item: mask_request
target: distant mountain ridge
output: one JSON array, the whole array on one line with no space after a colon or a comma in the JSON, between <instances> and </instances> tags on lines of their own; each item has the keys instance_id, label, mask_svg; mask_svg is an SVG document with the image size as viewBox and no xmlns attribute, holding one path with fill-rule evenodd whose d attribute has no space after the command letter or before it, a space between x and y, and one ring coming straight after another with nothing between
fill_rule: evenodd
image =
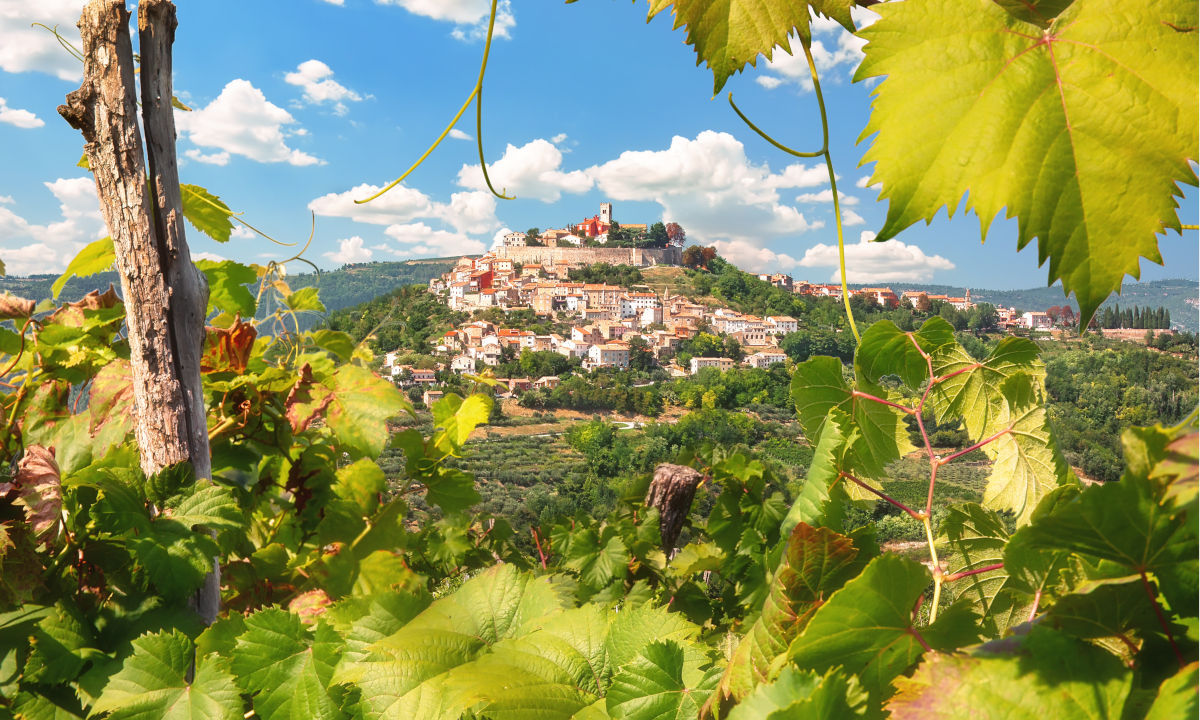
<instances>
[{"instance_id":1,"label":"distant mountain ridge","mask_svg":"<svg viewBox=\"0 0 1200 720\"><path fill-rule=\"evenodd\" d=\"M1173 324L1191 332L1200 332L1200 282L1182 279L1170 279L1154 281L1125 283L1120 295L1112 295L1102 306L1134 306L1167 307ZM1065 299L1060 284L1055 286L1017 290L993 290L971 287L972 300L1022 310L1044 310L1049 307L1067 305L1078 311L1078 306L1073 297ZM887 283L898 294L908 291L915 291L961 297L968 286L896 283ZM864 285L851 285L858 288Z\"/></svg>"}]
</instances>

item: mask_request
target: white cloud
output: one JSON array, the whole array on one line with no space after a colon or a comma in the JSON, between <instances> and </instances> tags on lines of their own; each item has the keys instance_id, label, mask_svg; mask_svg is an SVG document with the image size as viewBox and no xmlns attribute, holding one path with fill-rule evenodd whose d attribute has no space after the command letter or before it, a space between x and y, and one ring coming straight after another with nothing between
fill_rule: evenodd
<instances>
[{"instance_id":1,"label":"white cloud","mask_svg":"<svg viewBox=\"0 0 1200 720\"><path fill-rule=\"evenodd\" d=\"M510 228L506 226L499 229L493 236L490 246L491 249L496 249L503 246L504 238L508 233L515 232Z\"/></svg>"},{"instance_id":2,"label":"white cloud","mask_svg":"<svg viewBox=\"0 0 1200 720\"><path fill-rule=\"evenodd\" d=\"M240 223L236 223L231 233L231 238L244 239L253 239L259 237L256 233Z\"/></svg>"},{"instance_id":3,"label":"white cloud","mask_svg":"<svg viewBox=\"0 0 1200 720\"><path fill-rule=\"evenodd\" d=\"M238 78L231 81L225 86L220 95L205 107L188 112L177 111L175 115L177 127L192 143L265 163L286 162L297 167L323 163L318 158L286 145L282 127L296 122L290 113L268 101L260 90L246 80Z\"/></svg>"},{"instance_id":4,"label":"white cloud","mask_svg":"<svg viewBox=\"0 0 1200 720\"><path fill-rule=\"evenodd\" d=\"M856 187L860 188L864 188L873 187L870 180L870 176L864 176L859 178L856 182Z\"/></svg>"},{"instance_id":5,"label":"white cloud","mask_svg":"<svg viewBox=\"0 0 1200 720\"><path fill-rule=\"evenodd\" d=\"M62 80L78 82L82 77L82 64L62 48L53 34L43 28L31 26L36 22L52 27L57 26L59 33L77 48L82 46L77 26L85 0L0 0L0 62L0 70L13 73L35 71L53 75Z\"/></svg>"},{"instance_id":6,"label":"white cloud","mask_svg":"<svg viewBox=\"0 0 1200 720\"><path fill-rule=\"evenodd\" d=\"M340 116L347 113L348 109L344 101L356 102L362 100L361 96L332 79L333 71L327 64L315 59L310 59L300 64L294 72L289 73L284 77L287 83L302 88L305 100L310 104L321 104L332 103L336 114Z\"/></svg>"},{"instance_id":7,"label":"white cloud","mask_svg":"<svg viewBox=\"0 0 1200 720\"><path fill-rule=\"evenodd\" d=\"M483 39L486 33L491 3L487 0L376 0L377 4L399 6L414 14L437 20L455 23L457 27L451 33L456 39L467 41ZM501 0L497 8L497 15L493 30L493 38L510 38L509 30L515 26L515 19L512 14L510 0Z\"/></svg>"},{"instance_id":8,"label":"white cloud","mask_svg":"<svg viewBox=\"0 0 1200 720\"><path fill-rule=\"evenodd\" d=\"M374 255L371 249L364 247L364 240L359 236L354 236L338 240L339 248L336 252L324 252L323 256L338 264L348 264L370 261Z\"/></svg>"},{"instance_id":9,"label":"white cloud","mask_svg":"<svg viewBox=\"0 0 1200 720\"><path fill-rule=\"evenodd\" d=\"M449 203L436 202L419 190L401 184L369 203L357 204L353 201L373 196L380 188L376 186L364 184L342 193L331 193L312 200L307 207L315 213L323 216L348 218L356 222L379 225L405 224L420 219L436 219L447 223L461 233L487 233L500 224L496 216L496 200L490 193L479 191L453 193Z\"/></svg>"},{"instance_id":10,"label":"white cloud","mask_svg":"<svg viewBox=\"0 0 1200 720\"><path fill-rule=\"evenodd\" d=\"M865 41L846 30L833 20L814 16L811 21L812 42L810 47L819 76L824 80L837 82L851 74L862 60ZM764 74L756 76L756 83L769 90L777 88L785 84L795 84L805 92L811 92L813 88L810 70L797 35L791 35L788 40L794 54L790 54L778 46L773 53L773 59L762 66ZM857 26L861 29L878 19L878 14L856 7L851 11Z\"/></svg>"},{"instance_id":11,"label":"white cloud","mask_svg":"<svg viewBox=\"0 0 1200 720\"><path fill-rule=\"evenodd\" d=\"M201 163L222 166L227 165L231 157L229 152L223 151L207 154L196 148L185 150L185 157Z\"/></svg>"},{"instance_id":12,"label":"white cloud","mask_svg":"<svg viewBox=\"0 0 1200 720\"><path fill-rule=\"evenodd\" d=\"M592 178L582 171L561 172L563 153L549 141L538 138L519 148L509 144L501 158L489 164L488 170L493 186L508 195L524 199L534 199L549 203L558 201L564 192L575 194L589 191L593 184ZM476 165L463 165L458 174L458 185L480 191L486 191L486 185L480 167Z\"/></svg>"},{"instance_id":13,"label":"white cloud","mask_svg":"<svg viewBox=\"0 0 1200 720\"><path fill-rule=\"evenodd\" d=\"M798 265L796 259L787 254L777 253L769 249L741 240L732 241L716 241L713 245L720 255L742 269L751 272L790 270Z\"/></svg>"},{"instance_id":14,"label":"white cloud","mask_svg":"<svg viewBox=\"0 0 1200 720\"><path fill-rule=\"evenodd\" d=\"M550 138L550 142L557 145L565 141L569 136L565 133L559 133Z\"/></svg>"},{"instance_id":15,"label":"white cloud","mask_svg":"<svg viewBox=\"0 0 1200 720\"><path fill-rule=\"evenodd\" d=\"M827 188L816 193L807 193L797 196L796 201L802 203L806 203L823 204L832 203L833 195L831 189ZM839 190L839 200L842 205L855 205L859 203L859 198L853 196L849 196Z\"/></svg>"},{"instance_id":16,"label":"white cloud","mask_svg":"<svg viewBox=\"0 0 1200 720\"><path fill-rule=\"evenodd\" d=\"M443 257L468 254L479 254L488 249L484 243L460 233L436 230L423 223L401 225L390 225L384 233L401 244L401 248L385 245L374 247L398 257Z\"/></svg>"},{"instance_id":17,"label":"white cloud","mask_svg":"<svg viewBox=\"0 0 1200 720\"><path fill-rule=\"evenodd\" d=\"M0 260L4 261L10 274L21 275L62 271L79 250L87 243L104 236L107 232L100 210L93 179L89 177L63 178L43 184L59 202L60 220L44 225L32 223L6 206L13 204L10 197L0 205L0 237L6 243L13 243L14 247L0 247Z\"/></svg>"},{"instance_id":18,"label":"white cloud","mask_svg":"<svg viewBox=\"0 0 1200 720\"><path fill-rule=\"evenodd\" d=\"M844 228L845 227L851 227L865 224L866 220L861 216L852 210L847 209L843 211L842 218Z\"/></svg>"},{"instance_id":19,"label":"white cloud","mask_svg":"<svg viewBox=\"0 0 1200 720\"><path fill-rule=\"evenodd\" d=\"M202 260L206 260L216 262L222 262L228 259L218 254L205 251L203 252L191 253L191 257L193 261Z\"/></svg>"},{"instance_id":20,"label":"white cloud","mask_svg":"<svg viewBox=\"0 0 1200 720\"><path fill-rule=\"evenodd\" d=\"M37 117L33 112L22 109L10 108L7 104L6 99L0 96L0 123L6 123L24 129L30 129L44 126L44 121Z\"/></svg>"},{"instance_id":21,"label":"white cloud","mask_svg":"<svg viewBox=\"0 0 1200 720\"><path fill-rule=\"evenodd\" d=\"M791 165L776 175L767 165L754 165L746 157L743 145L730 134L703 130L693 141L676 135L668 149L660 151L626 151L614 160L587 170L600 190L614 200L655 201L663 207L663 220L675 220L684 225L690 239L702 243L739 241L755 247L762 247L773 239L790 237L824 225L822 221L810 222L794 207L780 202L778 188L818 185L821 181L817 172L801 165Z\"/></svg>"},{"instance_id":22,"label":"white cloud","mask_svg":"<svg viewBox=\"0 0 1200 720\"><path fill-rule=\"evenodd\" d=\"M929 282L937 270L954 270L955 264L940 255L926 255L919 247L894 240L878 243L872 242L875 235L872 231L863 231L857 244L847 245L845 249L848 282L855 283L899 282ZM808 249L797 265L804 267L834 267L830 280L837 280L840 276L838 269L838 250L836 245L818 244Z\"/></svg>"},{"instance_id":23,"label":"white cloud","mask_svg":"<svg viewBox=\"0 0 1200 720\"><path fill-rule=\"evenodd\" d=\"M344 0L322 0L325 2L332 5L340 6L344 6Z\"/></svg>"},{"instance_id":24,"label":"white cloud","mask_svg":"<svg viewBox=\"0 0 1200 720\"><path fill-rule=\"evenodd\" d=\"M471 140L472 136L461 130L457 128L452 128L449 132L448 136L453 139L462 140Z\"/></svg>"}]
</instances>

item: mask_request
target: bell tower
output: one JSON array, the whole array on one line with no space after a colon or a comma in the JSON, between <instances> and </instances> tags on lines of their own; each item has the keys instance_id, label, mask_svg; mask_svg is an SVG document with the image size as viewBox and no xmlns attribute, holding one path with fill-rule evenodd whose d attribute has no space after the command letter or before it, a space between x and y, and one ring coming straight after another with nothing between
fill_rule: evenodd
<instances>
[{"instance_id":1,"label":"bell tower","mask_svg":"<svg viewBox=\"0 0 1200 720\"><path fill-rule=\"evenodd\" d=\"M600 203L600 211L599 218L601 223L611 225L612 221L612 203L606 203Z\"/></svg>"}]
</instances>

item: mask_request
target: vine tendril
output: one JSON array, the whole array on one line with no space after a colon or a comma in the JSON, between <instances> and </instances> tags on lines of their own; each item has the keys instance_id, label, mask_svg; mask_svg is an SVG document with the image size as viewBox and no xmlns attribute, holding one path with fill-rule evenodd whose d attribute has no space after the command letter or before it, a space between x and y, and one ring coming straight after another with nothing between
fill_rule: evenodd
<instances>
[{"instance_id":1,"label":"vine tendril","mask_svg":"<svg viewBox=\"0 0 1200 720\"><path fill-rule=\"evenodd\" d=\"M376 199L391 190L418 168L441 143L461 118L473 100L476 105L476 141L481 168L485 182L490 192L500 199L515 199L505 194L504 190L497 192L491 182L487 169L482 140L482 88L493 36L498 0L492 0L487 32L479 75L476 83L471 92L451 121L437 138L416 161L402 175L374 194L361 200L353 200L357 204L364 204Z\"/></svg>"}]
</instances>

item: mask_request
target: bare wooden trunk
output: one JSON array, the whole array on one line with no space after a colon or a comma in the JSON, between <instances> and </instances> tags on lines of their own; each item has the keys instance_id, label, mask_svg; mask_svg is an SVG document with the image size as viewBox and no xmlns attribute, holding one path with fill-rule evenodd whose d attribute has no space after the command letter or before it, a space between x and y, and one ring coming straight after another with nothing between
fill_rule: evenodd
<instances>
[{"instance_id":1,"label":"bare wooden trunk","mask_svg":"<svg viewBox=\"0 0 1200 720\"><path fill-rule=\"evenodd\" d=\"M645 504L657 508L660 514L660 531L662 546L665 552L670 553L673 549L692 505L696 489L703 478L702 474L691 467L665 463L657 466L645 499Z\"/></svg>"},{"instance_id":2,"label":"bare wooden trunk","mask_svg":"<svg viewBox=\"0 0 1200 720\"><path fill-rule=\"evenodd\" d=\"M183 461L191 462L198 478L210 477L211 467L199 365L203 346L207 288L202 275L193 267L185 238L175 151L175 130L171 100L171 49L176 23L174 6L167 0L142 0L139 5L142 98L149 172L149 186L138 124L134 66L125 0L93 0L84 7L79 25L83 42L85 78L81 87L67 96L67 104L59 107L60 114L84 136L87 156L95 178L103 214L114 243L127 314L135 405L135 434L140 449L142 470L149 475ZM219 579L215 567L194 605L206 621L212 622L219 607Z\"/></svg>"}]
</instances>

